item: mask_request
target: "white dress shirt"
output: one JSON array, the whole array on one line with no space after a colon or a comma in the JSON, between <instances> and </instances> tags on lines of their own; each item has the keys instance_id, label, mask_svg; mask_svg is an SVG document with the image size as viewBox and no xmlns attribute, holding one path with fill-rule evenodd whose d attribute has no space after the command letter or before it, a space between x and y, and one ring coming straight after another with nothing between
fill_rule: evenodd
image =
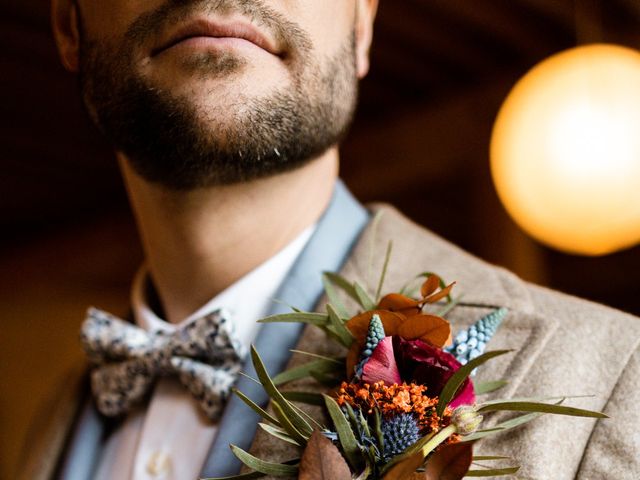
<instances>
[{"instance_id":1,"label":"white dress shirt","mask_svg":"<svg viewBox=\"0 0 640 480\"><path fill-rule=\"evenodd\" d=\"M96 478L100 480L189 480L198 478L217 431L217 426L202 413L198 404L188 391L174 377L157 380L149 405L131 410L121 425L109 437L99 461ZM255 321L267 315L279 287L315 229L315 225L302 232L296 239L274 256L233 284L177 325L168 323L158 317L150 307L145 294L148 276L146 269L142 268L134 281L132 289L132 303L134 319L138 326L149 331L172 331L217 309L223 308L230 312L238 339L248 348L257 335L259 324Z\"/></svg>"}]
</instances>

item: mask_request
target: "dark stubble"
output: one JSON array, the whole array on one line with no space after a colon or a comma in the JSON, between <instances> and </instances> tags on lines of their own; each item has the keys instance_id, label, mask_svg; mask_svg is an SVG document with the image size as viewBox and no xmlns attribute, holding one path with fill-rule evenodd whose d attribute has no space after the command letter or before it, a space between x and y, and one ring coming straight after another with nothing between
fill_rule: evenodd
<instances>
[{"instance_id":1,"label":"dark stubble","mask_svg":"<svg viewBox=\"0 0 640 480\"><path fill-rule=\"evenodd\" d=\"M146 179L174 190L186 190L248 181L295 169L316 158L343 138L352 120L357 94L353 35L346 40L343 47L332 58L314 59L312 45L305 32L259 1L249 0L188 1L171 0L153 12L143 15L133 23L119 45L99 43L90 39L86 32L82 32L80 81L84 103L89 115L118 151L124 152L137 173ZM242 13L273 33L290 51L290 83L264 97L242 96L233 103L240 108L224 110L225 122L215 120L222 112L211 109L205 113L186 96L176 96L151 84L136 72L132 53L155 32L195 13L193 12ZM205 52L185 60L184 66L194 75L232 77L240 73L246 61L230 53Z\"/></svg>"}]
</instances>

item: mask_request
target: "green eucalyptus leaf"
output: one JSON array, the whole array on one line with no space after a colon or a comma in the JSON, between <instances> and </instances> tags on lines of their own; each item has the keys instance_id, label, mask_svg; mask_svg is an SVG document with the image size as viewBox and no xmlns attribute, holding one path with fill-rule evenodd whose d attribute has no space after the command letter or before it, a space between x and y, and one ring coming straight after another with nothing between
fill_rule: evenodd
<instances>
[{"instance_id":1,"label":"green eucalyptus leaf","mask_svg":"<svg viewBox=\"0 0 640 480\"><path fill-rule=\"evenodd\" d=\"M314 371L323 373L340 372L344 371L344 365L333 361L323 360L316 360L285 371L272 378L274 385L281 385L296 380L310 376L310 371Z\"/></svg>"},{"instance_id":2,"label":"green eucalyptus leaf","mask_svg":"<svg viewBox=\"0 0 640 480\"><path fill-rule=\"evenodd\" d=\"M294 403L290 403L290 404L301 416L305 418L310 422L316 425L317 428L321 430L321 431L326 430L326 427L315 420L312 416L308 414L298 406Z\"/></svg>"},{"instance_id":3,"label":"green eucalyptus leaf","mask_svg":"<svg viewBox=\"0 0 640 480\"><path fill-rule=\"evenodd\" d=\"M231 445L232 452L243 464L255 471L278 477L286 477L297 476L298 470L298 466L264 461L256 457L234 445Z\"/></svg>"},{"instance_id":4,"label":"green eucalyptus leaf","mask_svg":"<svg viewBox=\"0 0 640 480\"><path fill-rule=\"evenodd\" d=\"M258 380L249 375L244 372L240 371L242 372L239 372L239 375L244 377L258 385L262 386L261 382Z\"/></svg>"},{"instance_id":5,"label":"green eucalyptus leaf","mask_svg":"<svg viewBox=\"0 0 640 480\"><path fill-rule=\"evenodd\" d=\"M375 296L375 302L379 302L383 286L387 271L392 251L393 246L393 242L389 241L386 252L382 270L379 280Z\"/></svg>"},{"instance_id":6,"label":"green eucalyptus leaf","mask_svg":"<svg viewBox=\"0 0 640 480\"><path fill-rule=\"evenodd\" d=\"M358 413L358 419L362 428L367 436L367 437L371 437L370 429L369 426L368 422L363 415L361 410L359 408Z\"/></svg>"},{"instance_id":7,"label":"green eucalyptus leaf","mask_svg":"<svg viewBox=\"0 0 640 480\"><path fill-rule=\"evenodd\" d=\"M382 453L384 450L384 438L382 430L382 420L380 412L376 408L374 419L374 432L378 443L378 447Z\"/></svg>"},{"instance_id":8,"label":"green eucalyptus leaf","mask_svg":"<svg viewBox=\"0 0 640 480\"><path fill-rule=\"evenodd\" d=\"M240 399L254 411L263 418L272 423L278 426L281 426L278 420L272 416L266 411L259 406L243 393L236 388L232 388L232 392L237 395Z\"/></svg>"},{"instance_id":9,"label":"green eucalyptus leaf","mask_svg":"<svg viewBox=\"0 0 640 480\"><path fill-rule=\"evenodd\" d=\"M376 251L378 231L379 224L381 219L384 214L384 210L379 210L374 216L369 225L368 229L371 233L368 246L367 278L366 279L369 285L372 277L373 265Z\"/></svg>"},{"instance_id":10,"label":"green eucalyptus leaf","mask_svg":"<svg viewBox=\"0 0 640 480\"><path fill-rule=\"evenodd\" d=\"M329 387L333 387L341 383L342 379L342 375L333 375L326 373L315 371L315 370L310 371L310 376L322 385Z\"/></svg>"},{"instance_id":11,"label":"green eucalyptus leaf","mask_svg":"<svg viewBox=\"0 0 640 480\"><path fill-rule=\"evenodd\" d=\"M274 315L258 320L259 323L300 323L309 324L321 327L325 326L329 324L329 319L326 314L316 313L294 312L292 313L280 314Z\"/></svg>"},{"instance_id":12,"label":"green eucalyptus leaf","mask_svg":"<svg viewBox=\"0 0 640 480\"><path fill-rule=\"evenodd\" d=\"M329 414L333 422L344 454L352 468L357 471L360 467L360 450L357 441L349 423L336 401L330 397L324 394L325 404Z\"/></svg>"},{"instance_id":13,"label":"green eucalyptus leaf","mask_svg":"<svg viewBox=\"0 0 640 480\"><path fill-rule=\"evenodd\" d=\"M282 428L298 445L302 446L306 445L309 435L305 435L299 430L295 426L292 421L284 412L282 407L276 402L272 402L272 407L276 415L280 422Z\"/></svg>"},{"instance_id":14,"label":"green eucalyptus leaf","mask_svg":"<svg viewBox=\"0 0 640 480\"><path fill-rule=\"evenodd\" d=\"M355 413L351 405L345 403L345 407L347 411L347 415L353 426L353 428L357 428L360 422L359 421L356 417Z\"/></svg>"},{"instance_id":15,"label":"green eucalyptus leaf","mask_svg":"<svg viewBox=\"0 0 640 480\"><path fill-rule=\"evenodd\" d=\"M359 303L359 298L353 285L347 280L343 277L337 274L330 272L324 272L323 275L335 286L341 289L350 297L355 301Z\"/></svg>"},{"instance_id":16,"label":"green eucalyptus leaf","mask_svg":"<svg viewBox=\"0 0 640 480\"><path fill-rule=\"evenodd\" d=\"M489 429L479 430L470 435L463 437L462 441L474 441L496 433L496 432L500 432L515 428L534 420L542 415L542 413L536 412L522 415L498 424Z\"/></svg>"},{"instance_id":17,"label":"green eucalyptus leaf","mask_svg":"<svg viewBox=\"0 0 640 480\"><path fill-rule=\"evenodd\" d=\"M330 324L331 325L325 326L327 327L322 327L326 334L334 341L338 344L343 345L343 340L334 326Z\"/></svg>"},{"instance_id":18,"label":"green eucalyptus leaf","mask_svg":"<svg viewBox=\"0 0 640 480\"><path fill-rule=\"evenodd\" d=\"M297 402L310 405L323 406L325 405L324 399L321 394L317 393L296 391L285 391L287 392L282 392L283 396L288 400L293 402Z\"/></svg>"},{"instance_id":19,"label":"green eucalyptus leaf","mask_svg":"<svg viewBox=\"0 0 640 480\"><path fill-rule=\"evenodd\" d=\"M480 461L499 460L511 460L511 457L505 456L473 456L473 460L476 461Z\"/></svg>"},{"instance_id":20,"label":"green eucalyptus leaf","mask_svg":"<svg viewBox=\"0 0 640 480\"><path fill-rule=\"evenodd\" d=\"M558 400L557 404L560 404L564 402L564 400L571 398L592 398L594 395L578 395L576 396L555 396L533 397L515 397L507 399L499 399L487 401L482 403L478 405L478 408L502 403L506 401L511 402L544 402L554 400Z\"/></svg>"},{"instance_id":21,"label":"green eucalyptus leaf","mask_svg":"<svg viewBox=\"0 0 640 480\"><path fill-rule=\"evenodd\" d=\"M518 472L521 467L517 466L516 467L500 468L496 469L476 470L470 470L466 473L465 477L484 477L501 476L512 475Z\"/></svg>"},{"instance_id":22,"label":"green eucalyptus leaf","mask_svg":"<svg viewBox=\"0 0 640 480\"><path fill-rule=\"evenodd\" d=\"M441 417L446 407L452 400L460 387L475 368L493 358L503 355L512 351L513 350L499 350L487 352L471 360L456 371L452 377L448 381L440 394L436 412Z\"/></svg>"},{"instance_id":23,"label":"green eucalyptus leaf","mask_svg":"<svg viewBox=\"0 0 640 480\"><path fill-rule=\"evenodd\" d=\"M509 400L501 402L495 402L489 405L481 406L477 412L502 411L522 411L537 412L553 414L584 417L595 418L609 418L606 414L599 412L554 404L536 402L514 401Z\"/></svg>"},{"instance_id":24,"label":"green eucalyptus leaf","mask_svg":"<svg viewBox=\"0 0 640 480\"><path fill-rule=\"evenodd\" d=\"M336 334L340 340L340 343L347 348L350 348L354 340L354 338L350 331L347 329L343 320L341 320L337 313L329 303L326 307L328 314L331 328Z\"/></svg>"},{"instance_id":25,"label":"green eucalyptus leaf","mask_svg":"<svg viewBox=\"0 0 640 480\"><path fill-rule=\"evenodd\" d=\"M349 318L350 316L344 304L339 296L334 284L326 273L323 273L322 278L323 286L330 304L335 308L341 318Z\"/></svg>"},{"instance_id":26,"label":"green eucalyptus leaf","mask_svg":"<svg viewBox=\"0 0 640 480\"><path fill-rule=\"evenodd\" d=\"M474 390L476 395L480 395L490 393L504 387L504 386L508 385L509 381L499 380L494 381L490 381L474 384Z\"/></svg>"},{"instance_id":27,"label":"green eucalyptus leaf","mask_svg":"<svg viewBox=\"0 0 640 480\"><path fill-rule=\"evenodd\" d=\"M302 351L300 350L292 349L291 352L315 358L334 362L343 366L345 365L345 358L343 357L339 357L337 358L325 356L314 353Z\"/></svg>"},{"instance_id":28,"label":"green eucalyptus leaf","mask_svg":"<svg viewBox=\"0 0 640 480\"><path fill-rule=\"evenodd\" d=\"M308 422L299 414L276 387L268 374L263 362L253 344L251 347L251 355L253 364L259 379L268 395L274 402L278 404L285 414L295 426L298 431L307 436L311 435L312 429Z\"/></svg>"},{"instance_id":29,"label":"green eucalyptus leaf","mask_svg":"<svg viewBox=\"0 0 640 480\"><path fill-rule=\"evenodd\" d=\"M356 292L358 298L358 302L362 307L362 308L367 311L376 309L376 305L364 288L356 282L354 284L354 288Z\"/></svg>"},{"instance_id":30,"label":"green eucalyptus leaf","mask_svg":"<svg viewBox=\"0 0 640 480\"><path fill-rule=\"evenodd\" d=\"M265 431L269 434L277 438L289 443L293 444L297 446L303 446L290 436L286 430L267 424L263 423L257 424Z\"/></svg>"}]
</instances>

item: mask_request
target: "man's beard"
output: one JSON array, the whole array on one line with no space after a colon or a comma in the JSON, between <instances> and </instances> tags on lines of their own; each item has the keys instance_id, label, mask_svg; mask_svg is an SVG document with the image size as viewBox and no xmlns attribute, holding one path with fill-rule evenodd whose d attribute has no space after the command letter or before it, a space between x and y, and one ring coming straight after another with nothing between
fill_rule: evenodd
<instances>
[{"instance_id":1,"label":"man's beard","mask_svg":"<svg viewBox=\"0 0 640 480\"><path fill-rule=\"evenodd\" d=\"M257 1L178 2L170 0L163 8L134 22L120 45L101 45L82 34L80 79L84 103L92 119L119 152L124 153L134 170L145 179L175 190L184 190L249 181L295 169L316 158L338 143L346 133L352 120L357 94L354 35L350 37L334 57L321 61L311 56L311 45L304 33ZM186 96L176 96L151 84L135 71L132 53L137 45L160 25L195 11L197 6L221 12L230 9L257 17L288 42L295 54L290 83L262 98L244 94L233 100L235 108L210 108L204 112ZM206 52L183 64L193 75L226 77L232 80L244 67L246 60L233 54ZM225 121L215 120L222 115Z\"/></svg>"}]
</instances>

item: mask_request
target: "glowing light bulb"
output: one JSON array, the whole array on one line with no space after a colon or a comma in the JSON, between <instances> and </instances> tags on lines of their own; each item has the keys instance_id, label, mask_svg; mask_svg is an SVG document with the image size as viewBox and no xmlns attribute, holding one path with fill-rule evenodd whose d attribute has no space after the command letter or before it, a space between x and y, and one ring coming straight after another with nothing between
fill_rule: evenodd
<instances>
[{"instance_id":1,"label":"glowing light bulb","mask_svg":"<svg viewBox=\"0 0 640 480\"><path fill-rule=\"evenodd\" d=\"M499 197L514 220L534 238L552 247L568 252L589 255L602 255L640 243L640 52L620 46L597 44L575 48L555 55L536 66L515 85L498 114L491 139L491 171Z\"/></svg>"}]
</instances>

